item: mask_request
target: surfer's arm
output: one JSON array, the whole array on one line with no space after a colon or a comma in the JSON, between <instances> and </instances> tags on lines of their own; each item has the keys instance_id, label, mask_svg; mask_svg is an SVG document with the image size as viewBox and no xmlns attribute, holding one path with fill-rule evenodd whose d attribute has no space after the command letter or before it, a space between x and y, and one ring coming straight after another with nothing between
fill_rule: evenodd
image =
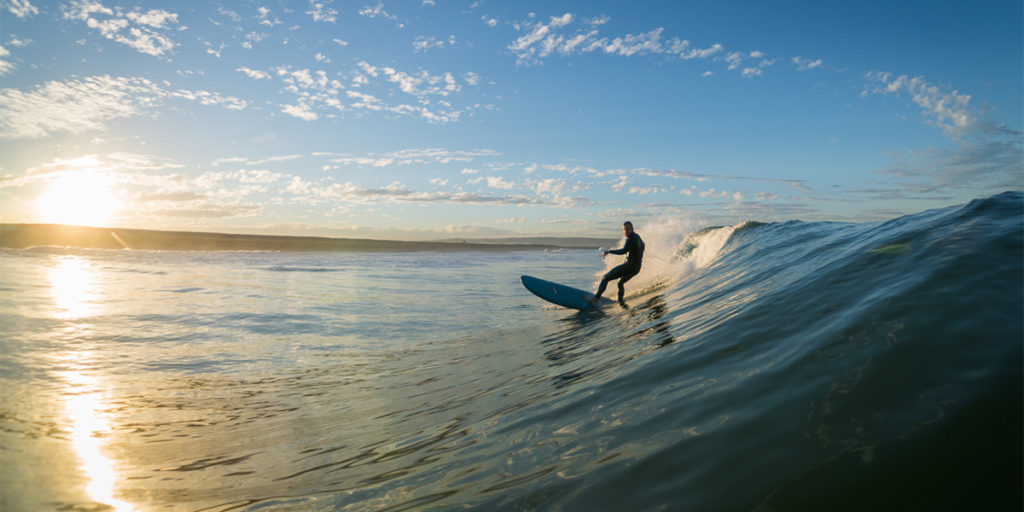
<instances>
[{"instance_id":1,"label":"surfer's arm","mask_svg":"<svg viewBox=\"0 0 1024 512\"><path fill-rule=\"evenodd\" d=\"M605 251L605 255L606 254L624 255L628 253L631 247L632 242L632 238L627 238L622 248L618 249L610 250Z\"/></svg>"}]
</instances>

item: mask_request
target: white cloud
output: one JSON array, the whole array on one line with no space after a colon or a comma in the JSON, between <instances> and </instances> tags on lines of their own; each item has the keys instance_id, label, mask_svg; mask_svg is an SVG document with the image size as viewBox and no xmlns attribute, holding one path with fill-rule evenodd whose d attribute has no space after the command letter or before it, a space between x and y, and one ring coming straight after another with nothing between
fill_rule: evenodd
<instances>
[{"instance_id":1,"label":"white cloud","mask_svg":"<svg viewBox=\"0 0 1024 512\"><path fill-rule=\"evenodd\" d=\"M533 183L533 186L536 193L540 195L545 195L560 196L562 192L567 186L567 184L564 180L555 178L549 178Z\"/></svg>"},{"instance_id":2,"label":"white cloud","mask_svg":"<svg viewBox=\"0 0 1024 512\"><path fill-rule=\"evenodd\" d=\"M541 57L549 55L554 47L564 42L564 37L553 35L553 30L572 23L573 17L571 13L567 13L560 17L551 17L549 24L538 23L534 26L531 32L519 38L507 47L518 56L517 64L530 63L536 60L534 56L539 53ZM542 49L538 52L536 45L542 42Z\"/></svg>"},{"instance_id":3,"label":"white cloud","mask_svg":"<svg viewBox=\"0 0 1024 512\"><path fill-rule=\"evenodd\" d=\"M625 175L621 175L618 182L612 185L612 190L616 192L620 192L625 189L628 184L628 179Z\"/></svg>"},{"instance_id":4,"label":"white cloud","mask_svg":"<svg viewBox=\"0 0 1024 512\"><path fill-rule=\"evenodd\" d=\"M430 95L447 96L461 89L450 72L443 75L432 75L425 71L414 74L410 74L386 67L381 69L390 82L397 83L403 92L421 98Z\"/></svg>"},{"instance_id":5,"label":"white cloud","mask_svg":"<svg viewBox=\"0 0 1024 512\"><path fill-rule=\"evenodd\" d=\"M257 18L260 20L259 23L264 26L271 27L284 23L279 19L275 18L270 20L270 9L262 6L257 9L259 14Z\"/></svg>"},{"instance_id":6,"label":"white cloud","mask_svg":"<svg viewBox=\"0 0 1024 512\"><path fill-rule=\"evenodd\" d=\"M511 189L516 188L515 184L504 179L500 177L492 176L487 177L479 178L470 181L470 184L476 182L482 179L486 181L489 188L508 190Z\"/></svg>"},{"instance_id":7,"label":"white cloud","mask_svg":"<svg viewBox=\"0 0 1024 512\"><path fill-rule=\"evenodd\" d=\"M664 40L664 28L660 27L638 34L628 34L611 38L601 36L600 31L611 19L605 16L584 21L574 29L567 28L577 20L570 12L558 17L551 17L547 21L516 23L516 29L529 31L505 47L517 57L517 65L529 65L540 64L542 60L553 55L569 56L596 52L627 57L639 55L667 55L684 60L701 59L725 60L730 70L739 70L745 58L763 59L759 64L760 69L774 65L775 59L764 59L764 52L731 52L724 57L717 56L726 51L721 44L714 44L706 48L692 48L690 41L672 37ZM745 76L758 76L760 72L748 71Z\"/></svg>"},{"instance_id":8,"label":"white cloud","mask_svg":"<svg viewBox=\"0 0 1024 512\"><path fill-rule=\"evenodd\" d=\"M871 71L865 75L869 82L878 84L869 90L865 90L862 95L873 93L886 95L892 93L907 93L911 95L912 101L920 107L925 115L931 118L931 123L943 129L949 136L962 136L975 125L976 120L969 106L971 96L954 91L947 91L928 83L921 77L910 78L906 74L895 77L892 73Z\"/></svg>"},{"instance_id":9,"label":"white cloud","mask_svg":"<svg viewBox=\"0 0 1024 512\"><path fill-rule=\"evenodd\" d=\"M24 18L39 14L39 9L31 4L30 0L8 0L7 5L8 10L17 17L24 19Z\"/></svg>"},{"instance_id":10,"label":"white cloud","mask_svg":"<svg viewBox=\"0 0 1024 512\"><path fill-rule=\"evenodd\" d=\"M715 44L710 47L702 49L696 48L690 48L690 42L687 40L674 39L668 47L667 53L676 55L685 60L700 59L705 59L710 58L719 53L725 50L721 44Z\"/></svg>"},{"instance_id":11,"label":"white cloud","mask_svg":"<svg viewBox=\"0 0 1024 512\"><path fill-rule=\"evenodd\" d=\"M208 42L204 42L204 45L207 46L206 53L214 56L220 59L222 51L226 46L224 43L220 44L218 48L214 50L212 43Z\"/></svg>"},{"instance_id":12,"label":"white cloud","mask_svg":"<svg viewBox=\"0 0 1024 512\"><path fill-rule=\"evenodd\" d=\"M1 45L0 46L0 76L4 76L4 75L13 71L15 67L16 67L14 63L7 61L6 58L10 56L10 52Z\"/></svg>"},{"instance_id":13,"label":"white cloud","mask_svg":"<svg viewBox=\"0 0 1024 512\"><path fill-rule=\"evenodd\" d=\"M438 39L434 37L417 36L412 44L413 46L414 52L424 52L432 48L442 48L446 46L455 46L455 35L450 35L447 41Z\"/></svg>"},{"instance_id":14,"label":"white cloud","mask_svg":"<svg viewBox=\"0 0 1024 512\"><path fill-rule=\"evenodd\" d=\"M662 53L662 47L659 40L664 29L660 27L646 33L637 35L629 34L623 37L618 37L614 39L603 48L603 52L625 56L629 56L646 53ZM583 43L580 40L572 41L573 47Z\"/></svg>"},{"instance_id":15,"label":"white cloud","mask_svg":"<svg viewBox=\"0 0 1024 512\"><path fill-rule=\"evenodd\" d=\"M367 188L350 182L338 183L323 180L319 183L311 183L294 176L287 190L300 195L299 200L315 204L324 203L340 203L367 204L402 202L407 203L437 203L503 205L534 205L551 203L523 196L492 196L463 192L452 193L446 192L429 193L412 190L397 182L382 188Z\"/></svg>"},{"instance_id":16,"label":"white cloud","mask_svg":"<svg viewBox=\"0 0 1024 512\"><path fill-rule=\"evenodd\" d=\"M384 17L382 18L393 20L397 19L397 16L391 14L384 10L383 2L379 1L375 7L366 6L357 13L370 18Z\"/></svg>"},{"instance_id":17,"label":"white cloud","mask_svg":"<svg viewBox=\"0 0 1024 512\"><path fill-rule=\"evenodd\" d=\"M310 7L306 14L312 15L314 22L320 22L335 23L337 20L338 11L327 6L334 0L320 1L310 0Z\"/></svg>"},{"instance_id":18,"label":"white cloud","mask_svg":"<svg viewBox=\"0 0 1024 512\"><path fill-rule=\"evenodd\" d=\"M231 110L242 110L246 108L248 104L244 101L232 96L223 96L217 93L213 93L203 90L192 91L186 90L179 90L172 92L167 92L169 96L186 99L192 101L196 101L203 105L209 106L222 105Z\"/></svg>"},{"instance_id":19,"label":"white cloud","mask_svg":"<svg viewBox=\"0 0 1024 512\"><path fill-rule=\"evenodd\" d=\"M812 60L803 58L802 56L798 56L791 59L792 64L800 71L806 71L812 69L816 69L822 65L822 59Z\"/></svg>"},{"instance_id":20,"label":"white cloud","mask_svg":"<svg viewBox=\"0 0 1024 512\"><path fill-rule=\"evenodd\" d=\"M24 138L45 137L55 132L65 131L73 133L105 129L105 123L111 120L139 115L147 110L147 105L157 99L156 86L145 79L114 78L103 76L63 82L51 81L27 93L14 89L0 89L0 136L7 138Z\"/></svg>"},{"instance_id":21,"label":"white cloud","mask_svg":"<svg viewBox=\"0 0 1024 512\"><path fill-rule=\"evenodd\" d=\"M302 104L298 105L282 105L281 112L306 121L312 121L317 120L319 116L306 105Z\"/></svg>"},{"instance_id":22,"label":"white cloud","mask_svg":"<svg viewBox=\"0 0 1024 512\"><path fill-rule=\"evenodd\" d=\"M254 70L246 67L240 67L235 70L245 73L249 77L258 80L267 80L271 79L271 75L263 71L258 70Z\"/></svg>"},{"instance_id":23,"label":"white cloud","mask_svg":"<svg viewBox=\"0 0 1024 512\"><path fill-rule=\"evenodd\" d=\"M717 191L713 188L699 192L700 197L705 198L711 197L712 198L725 198L729 196L728 191Z\"/></svg>"},{"instance_id":24,"label":"white cloud","mask_svg":"<svg viewBox=\"0 0 1024 512\"><path fill-rule=\"evenodd\" d=\"M155 56L161 56L173 49L177 44L159 30L170 30L170 25L178 25L177 14L155 8L144 12L137 8L126 13L119 7L111 10L96 0L75 0L64 7L63 18L85 22L88 27L98 31L103 37L128 46L139 52Z\"/></svg>"},{"instance_id":25,"label":"white cloud","mask_svg":"<svg viewBox=\"0 0 1024 512\"><path fill-rule=\"evenodd\" d=\"M243 163L249 166L253 166L262 165L268 163L278 162L298 159L304 157L304 155L298 154L293 154L289 155L284 155L276 156L260 159L251 159L243 157L238 157L218 158L211 163L212 166L218 166L227 163Z\"/></svg>"},{"instance_id":26,"label":"white cloud","mask_svg":"<svg viewBox=\"0 0 1024 512\"><path fill-rule=\"evenodd\" d=\"M628 193L635 195L647 195L652 194L663 193L669 191L666 188L655 185L655 186L646 187L642 187L636 186L630 187Z\"/></svg>"},{"instance_id":27,"label":"white cloud","mask_svg":"<svg viewBox=\"0 0 1024 512\"><path fill-rule=\"evenodd\" d=\"M347 90L346 94L349 98L356 101L349 106L356 109L362 109L374 111L382 110L386 107L384 103L373 95L362 93L355 91Z\"/></svg>"},{"instance_id":28,"label":"white cloud","mask_svg":"<svg viewBox=\"0 0 1024 512\"><path fill-rule=\"evenodd\" d=\"M31 39L22 39L18 37L18 36L14 34L10 34L9 44L14 47L26 47L33 42Z\"/></svg>"},{"instance_id":29,"label":"white cloud","mask_svg":"<svg viewBox=\"0 0 1024 512\"><path fill-rule=\"evenodd\" d=\"M337 44L341 46L348 46L349 42L337 38L333 38L332 41Z\"/></svg>"},{"instance_id":30,"label":"white cloud","mask_svg":"<svg viewBox=\"0 0 1024 512\"><path fill-rule=\"evenodd\" d=\"M168 99L176 98L199 102L204 105L218 105L233 109L244 109L247 105L245 101L201 90L197 91L182 90L170 91L144 78L97 76L80 79L74 79L61 82L50 81L27 92L12 88L0 89L0 138L27 138L46 137L56 132L82 133L88 131L101 131L106 129L106 123L115 119L133 117L151 113Z\"/></svg>"},{"instance_id":31,"label":"white cloud","mask_svg":"<svg viewBox=\"0 0 1024 512\"><path fill-rule=\"evenodd\" d=\"M267 34L253 31L247 34L245 40L242 44L243 47L247 49L252 49L254 46L254 44L259 42L266 38Z\"/></svg>"},{"instance_id":32,"label":"white cloud","mask_svg":"<svg viewBox=\"0 0 1024 512\"><path fill-rule=\"evenodd\" d=\"M371 153L366 155L356 156L347 155L331 159L331 162L342 165L367 165L378 167L393 165L426 164L436 163L445 164L455 162L469 162L480 157L500 156L498 152L489 149L457 150L453 151L441 148L428 148L426 149L409 149L383 153ZM472 169L463 169L462 174L475 174L479 171Z\"/></svg>"},{"instance_id":33,"label":"white cloud","mask_svg":"<svg viewBox=\"0 0 1024 512\"><path fill-rule=\"evenodd\" d=\"M285 84L285 90L296 95L296 102L305 106L307 111L322 114L326 109L328 118L334 118L339 111L350 111L355 113L384 112L401 116L416 116L434 124L443 124L457 121L464 115L482 108L494 108L489 105L474 104L461 106L454 105L450 99L462 90L462 82L449 72L433 74L425 70L407 72L386 66L374 66L365 61L357 61L355 68L346 73L337 73L338 79L332 79L325 71L305 69L294 70L289 66L279 66L275 71ZM480 75L470 72L463 75L465 83L476 85ZM410 103L401 103L401 92L416 99ZM347 80L349 89L338 80Z\"/></svg>"},{"instance_id":34,"label":"white cloud","mask_svg":"<svg viewBox=\"0 0 1024 512\"><path fill-rule=\"evenodd\" d=\"M728 69L732 70L736 69L741 65L743 58L742 54L739 52L730 52L725 58L725 60L728 64Z\"/></svg>"}]
</instances>

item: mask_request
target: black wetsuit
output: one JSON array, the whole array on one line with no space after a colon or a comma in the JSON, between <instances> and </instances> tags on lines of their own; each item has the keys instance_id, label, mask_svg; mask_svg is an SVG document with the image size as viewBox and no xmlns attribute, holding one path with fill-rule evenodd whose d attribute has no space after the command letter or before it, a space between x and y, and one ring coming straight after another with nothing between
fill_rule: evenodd
<instances>
[{"instance_id":1,"label":"black wetsuit","mask_svg":"<svg viewBox=\"0 0 1024 512\"><path fill-rule=\"evenodd\" d=\"M627 258L626 262L615 267L603 276L596 296L602 296L608 282L615 279L619 279L618 287L619 291L618 295L619 303L623 302L624 292L624 284L638 273L641 269L643 254L645 246L643 241L639 235L634 232L626 238L625 245L620 249L607 251L608 253L619 255L625 254Z\"/></svg>"}]
</instances>

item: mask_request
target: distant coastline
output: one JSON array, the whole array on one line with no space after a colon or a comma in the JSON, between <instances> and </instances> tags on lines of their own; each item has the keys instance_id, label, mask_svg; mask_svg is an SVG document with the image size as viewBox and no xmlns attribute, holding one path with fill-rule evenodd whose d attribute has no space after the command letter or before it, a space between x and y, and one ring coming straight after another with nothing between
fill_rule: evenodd
<instances>
[{"instance_id":1,"label":"distant coastline","mask_svg":"<svg viewBox=\"0 0 1024 512\"><path fill-rule=\"evenodd\" d=\"M103 249L159 250L168 251L272 251L295 252L336 251L363 252L406 252L505 251L563 249L594 249L615 244L617 240L606 240L591 238L558 238L544 237L473 240L454 239L435 241L402 241L298 236L259 235L107 228L43 224L0 224L0 247L14 249L48 246Z\"/></svg>"}]
</instances>

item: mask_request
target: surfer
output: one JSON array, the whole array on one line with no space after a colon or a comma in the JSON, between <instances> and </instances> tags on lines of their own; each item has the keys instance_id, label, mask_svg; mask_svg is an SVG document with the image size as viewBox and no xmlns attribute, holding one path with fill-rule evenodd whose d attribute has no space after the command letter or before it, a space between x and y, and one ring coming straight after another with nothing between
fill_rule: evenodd
<instances>
[{"instance_id":1,"label":"surfer","mask_svg":"<svg viewBox=\"0 0 1024 512\"><path fill-rule=\"evenodd\" d=\"M645 246L643 240L634 230L632 223L628 221L623 224L623 232L626 237L624 246L620 249L603 251L602 260L607 254L626 255L626 262L615 267L603 276L598 289L591 302L597 304L605 290L609 281L619 278L618 287L618 301L621 307L626 307L624 300L624 284L637 274L641 269L643 254Z\"/></svg>"}]
</instances>

